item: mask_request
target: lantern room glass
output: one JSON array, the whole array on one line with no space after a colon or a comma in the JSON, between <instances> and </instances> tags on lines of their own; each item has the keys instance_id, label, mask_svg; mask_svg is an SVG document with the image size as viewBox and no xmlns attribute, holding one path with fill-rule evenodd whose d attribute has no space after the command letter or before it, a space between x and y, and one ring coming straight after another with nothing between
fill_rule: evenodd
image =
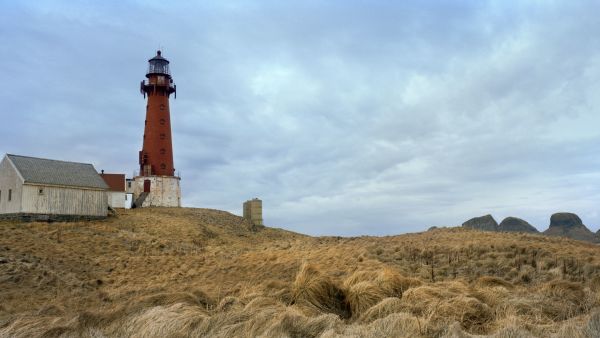
<instances>
[{"instance_id":1,"label":"lantern room glass","mask_svg":"<svg viewBox=\"0 0 600 338\"><path fill-rule=\"evenodd\" d=\"M153 59L149 60L149 65L147 74L163 74L170 75L169 67L169 63L167 60L163 59Z\"/></svg>"}]
</instances>

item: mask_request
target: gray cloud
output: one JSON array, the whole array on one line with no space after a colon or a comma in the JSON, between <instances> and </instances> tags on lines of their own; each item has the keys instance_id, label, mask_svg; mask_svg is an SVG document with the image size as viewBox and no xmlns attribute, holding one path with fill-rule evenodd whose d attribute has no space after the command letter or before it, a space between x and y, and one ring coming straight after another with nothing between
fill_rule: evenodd
<instances>
[{"instance_id":1,"label":"gray cloud","mask_svg":"<svg viewBox=\"0 0 600 338\"><path fill-rule=\"evenodd\" d=\"M550 3L490 2L344 2L224 2L193 5L183 2L121 2L79 5L55 1L28 5L0 4L0 44L5 47L0 71L10 79L1 84L0 152L94 162L97 168L130 173L136 169L144 116L144 99L136 93L148 59L160 44L171 62L179 97L172 101L175 163L183 178L184 205L217 208L241 213L241 201L256 195L264 199L266 224L312 234L390 234L423 230L432 225L455 225L473 216L491 212L498 220L509 215L523 217L543 231L553 211L576 211L593 230L600 226L598 179L600 175L598 98L600 70L597 6L588 2Z\"/></svg>"}]
</instances>

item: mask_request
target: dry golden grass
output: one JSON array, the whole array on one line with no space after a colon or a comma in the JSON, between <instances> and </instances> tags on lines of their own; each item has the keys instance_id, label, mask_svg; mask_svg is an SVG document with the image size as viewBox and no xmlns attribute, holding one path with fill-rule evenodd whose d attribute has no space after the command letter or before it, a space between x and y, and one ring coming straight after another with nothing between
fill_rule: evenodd
<instances>
[{"instance_id":1,"label":"dry golden grass","mask_svg":"<svg viewBox=\"0 0 600 338\"><path fill-rule=\"evenodd\" d=\"M497 337L600 337L600 247L594 244L530 234L493 233L453 228L390 237L311 237L271 228L255 228L241 218L222 211L201 209L156 209L119 210L119 216L96 222L62 223L26 223L0 222L0 337L296 337L471 337L478 335Z\"/></svg>"},{"instance_id":2,"label":"dry golden grass","mask_svg":"<svg viewBox=\"0 0 600 338\"><path fill-rule=\"evenodd\" d=\"M296 304L301 306L314 308L314 310L325 313L332 313L344 319L349 318L351 314L349 305L344 291L340 288L327 276L322 273L317 267L307 264L303 264L300 269L293 284L293 299L292 304Z\"/></svg>"}]
</instances>

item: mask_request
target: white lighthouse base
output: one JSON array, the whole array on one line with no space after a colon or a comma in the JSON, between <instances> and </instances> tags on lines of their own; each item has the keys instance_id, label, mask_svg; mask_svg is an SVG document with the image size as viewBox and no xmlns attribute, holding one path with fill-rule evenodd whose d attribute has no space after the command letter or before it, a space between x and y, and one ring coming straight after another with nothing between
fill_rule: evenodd
<instances>
[{"instance_id":1,"label":"white lighthouse base","mask_svg":"<svg viewBox=\"0 0 600 338\"><path fill-rule=\"evenodd\" d=\"M134 178L133 190L134 198L134 203L136 203L136 207L181 207L181 201L180 178L171 176L138 176Z\"/></svg>"}]
</instances>

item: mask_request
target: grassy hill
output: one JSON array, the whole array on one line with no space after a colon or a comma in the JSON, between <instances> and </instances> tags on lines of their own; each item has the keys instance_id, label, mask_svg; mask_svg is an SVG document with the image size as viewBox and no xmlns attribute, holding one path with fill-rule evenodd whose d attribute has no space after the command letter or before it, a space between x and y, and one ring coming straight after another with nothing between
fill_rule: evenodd
<instances>
[{"instance_id":1,"label":"grassy hill","mask_svg":"<svg viewBox=\"0 0 600 338\"><path fill-rule=\"evenodd\" d=\"M476 334L498 337L600 337L600 247L594 244L539 235L484 232L459 228L439 229L421 233L382 237L312 237L277 229L253 226L238 216L217 210L152 208L120 211L118 216L103 221L71 223L28 223L0 222L0 337L100 337L104 336L167 337L205 336L214 337L248 336L285 337L469 337Z\"/></svg>"}]
</instances>

